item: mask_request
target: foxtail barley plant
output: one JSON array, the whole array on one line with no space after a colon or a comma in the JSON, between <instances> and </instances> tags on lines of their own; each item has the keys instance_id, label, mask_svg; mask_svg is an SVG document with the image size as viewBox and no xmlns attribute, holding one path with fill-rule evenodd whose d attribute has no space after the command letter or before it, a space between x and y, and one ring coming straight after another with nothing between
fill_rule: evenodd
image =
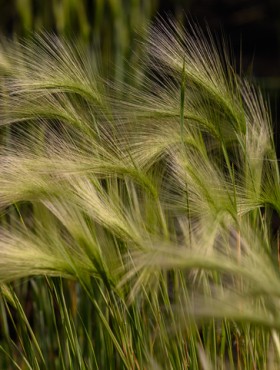
<instances>
[{"instance_id":1,"label":"foxtail barley plant","mask_svg":"<svg viewBox=\"0 0 280 370\"><path fill-rule=\"evenodd\" d=\"M279 234L272 226L280 211L279 168L274 144L269 109L258 88L235 72L225 50L217 47L212 36L193 26L185 34L173 22L160 22L149 30L149 37L142 46L146 56L139 66L131 66L131 71L141 74L141 86L104 78L92 53L52 35L39 35L30 41L2 43L0 58L1 81L0 106L1 142L0 205L1 209L0 248L0 363L2 369L273 369L280 367L280 319Z\"/></svg>"}]
</instances>

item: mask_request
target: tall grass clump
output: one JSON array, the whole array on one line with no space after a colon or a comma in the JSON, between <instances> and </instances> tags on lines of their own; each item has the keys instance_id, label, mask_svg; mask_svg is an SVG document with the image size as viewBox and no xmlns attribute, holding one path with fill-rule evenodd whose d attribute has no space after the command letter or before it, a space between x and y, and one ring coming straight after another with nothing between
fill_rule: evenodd
<instances>
[{"instance_id":1,"label":"tall grass clump","mask_svg":"<svg viewBox=\"0 0 280 370\"><path fill-rule=\"evenodd\" d=\"M90 53L51 35L41 35L22 43L3 43L0 56L1 82L0 108L1 140L0 206L1 210L0 247L0 329L1 369L278 369L280 364L279 265L279 234L276 226L280 209L279 170L273 139L269 109L259 90L243 77L236 74L224 49L217 47L212 36L193 26L185 34L173 22L161 22L149 30L149 37L142 47L146 57L139 67L143 74L141 86L105 79ZM130 66L136 74L138 67Z\"/></svg>"}]
</instances>

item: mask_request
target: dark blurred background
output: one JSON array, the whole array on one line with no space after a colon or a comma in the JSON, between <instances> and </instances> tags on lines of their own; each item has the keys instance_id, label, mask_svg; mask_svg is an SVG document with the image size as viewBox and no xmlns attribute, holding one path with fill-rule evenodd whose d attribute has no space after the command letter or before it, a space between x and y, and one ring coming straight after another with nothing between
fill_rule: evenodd
<instances>
[{"instance_id":1,"label":"dark blurred background","mask_svg":"<svg viewBox=\"0 0 280 370\"><path fill-rule=\"evenodd\" d=\"M171 15L180 21L184 21L185 14L203 27L207 23L212 33L223 34L231 43L231 47L238 64L242 53L242 73L257 81L269 97L275 126L275 135L278 143L279 123L280 62L280 0L0 0L0 31L4 36L14 38L29 37L33 32L42 30L54 32L67 38L75 39L98 46L107 60L118 66L116 70L119 78L124 74L125 68L124 60L128 60L133 63L137 57L137 53L131 53L137 31L155 19L159 15L166 17Z\"/></svg>"}]
</instances>

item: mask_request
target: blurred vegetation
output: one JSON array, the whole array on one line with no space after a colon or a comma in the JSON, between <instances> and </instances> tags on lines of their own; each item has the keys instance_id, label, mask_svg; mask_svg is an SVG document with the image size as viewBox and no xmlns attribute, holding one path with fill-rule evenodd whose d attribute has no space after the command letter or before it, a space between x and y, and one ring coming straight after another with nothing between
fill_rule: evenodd
<instances>
[{"instance_id":1,"label":"blurred vegetation","mask_svg":"<svg viewBox=\"0 0 280 370\"><path fill-rule=\"evenodd\" d=\"M136 63L138 58L135 42L137 38L137 34L139 35L147 30L147 25L156 13L158 4L157 0L146 1L140 0L98 0L94 1L80 0L51 0L47 1L25 0L14 0L10 2L3 3L0 31L4 34L14 38L31 36L36 32L47 31L84 44L90 44L101 52L103 68L108 71L113 69L113 65L118 80L122 79L126 66ZM128 61L127 65L123 64ZM132 56L132 48L134 52Z\"/></svg>"},{"instance_id":2,"label":"blurred vegetation","mask_svg":"<svg viewBox=\"0 0 280 370\"><path fill-rule=\"evenodd\" d=\"M139 36L145 34L148 24L159 14L164 17L169 14L182 22L185 14L190 15L201 25L206 21L212 31L220 33L221 27L230 38L237 61L239 60L240 44L242 42L242 69L248 73L260 78L262 86L267 89L272 99L272 106L279 104L278 97L280 76L279 72L280 36L280 2L276 0L187 0L15 0L9 1L1 0L0 33L13 38L27 37L36 32L44 31L53 32L61 36L84 43L93 45L100 50L103 57L102 64L107 73L112 71L117 79L121 80L129 74L124 72L128 67L137 63L141 55L141 48L136 47Z\"/></svg>"},{"instance_id":3,"label":"blurred vegetation","mask_svg":"<svg viewBox=\"0 0 280 370\"><path fill-rule=\"evenodd\" d=\"M147 30L147 25L158 15L165 17L168 13L179 20L184 22L184 14L191 15L201 26L206 21L213 33L220 32L222 27L226 35L230 37L234 52L239 60L240 43L242 43L242 50L243 68L249 74L252 67L255 76L261 77L264 85L274 92L279 89L280 17L280 2L275 0L181 0L23 0L1 1L0 33L10 37L27 37L36 32L44 31L53 32L59 35L85 43L89 43L100 49L104 58L103 63L106 63L109 70L115 64L118 78L123 76L123 71L130 63L124 66L124 60L132 62L134 57L137 61L137 51L135 51L136 38ZM130 55L133 48L135 55Z\"/></svg>"}]
</instances>

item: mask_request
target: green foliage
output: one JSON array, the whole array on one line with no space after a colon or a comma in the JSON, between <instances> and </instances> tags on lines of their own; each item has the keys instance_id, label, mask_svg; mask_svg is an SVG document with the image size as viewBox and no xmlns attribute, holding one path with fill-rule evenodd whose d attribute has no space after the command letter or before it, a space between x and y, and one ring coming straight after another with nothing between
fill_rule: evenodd
<instances>
[{"instance_id":1,"label":"green foliage","mask_svg":"<svg viewBox=\"0 0 280 370\"><path fill-rule=\"evenodd\" d=\"M280 212L279 171L271 129L270 114L259 90L234 72L226 55L219 54L211 35L204 36L195 26L190 34L184 34L170 21L152 28L143 52L147 56L133 72L142 74L142 84L136 87L133 78L106 81L92 55L79 46L74 46L57 37L42 35L21 44L14 42L3 44L0 60L1 78L0 122L2 131L0 189L1 224L0 237L0 283L1 367L8 369L235 369L278 369L280 359L279 274L277 256L279 246L278 233L273 233L270 219Z\"/></svg>"},{"instance_id":2,"label":"green foliage","mask_svg":"<svg viewBox=\"0 0 280 370\"><path fill-rule=\"evenodd\" d=\"M158 0L145 1L141 0L134 0L130 1L124 0L51 0L44 1L32 0L12 0L7 7L3 5L3 10L0 16L0 32L15 39L32 38L33 33L51 32L63 38L73 40L84 45L94 45L102 57L102 68L119 80L129 78L128 70L135 64L137 64L142 55L142 48L135 42L139 35L145 36L148 25L157 12Z\"/></svg>"}]
</instances>

